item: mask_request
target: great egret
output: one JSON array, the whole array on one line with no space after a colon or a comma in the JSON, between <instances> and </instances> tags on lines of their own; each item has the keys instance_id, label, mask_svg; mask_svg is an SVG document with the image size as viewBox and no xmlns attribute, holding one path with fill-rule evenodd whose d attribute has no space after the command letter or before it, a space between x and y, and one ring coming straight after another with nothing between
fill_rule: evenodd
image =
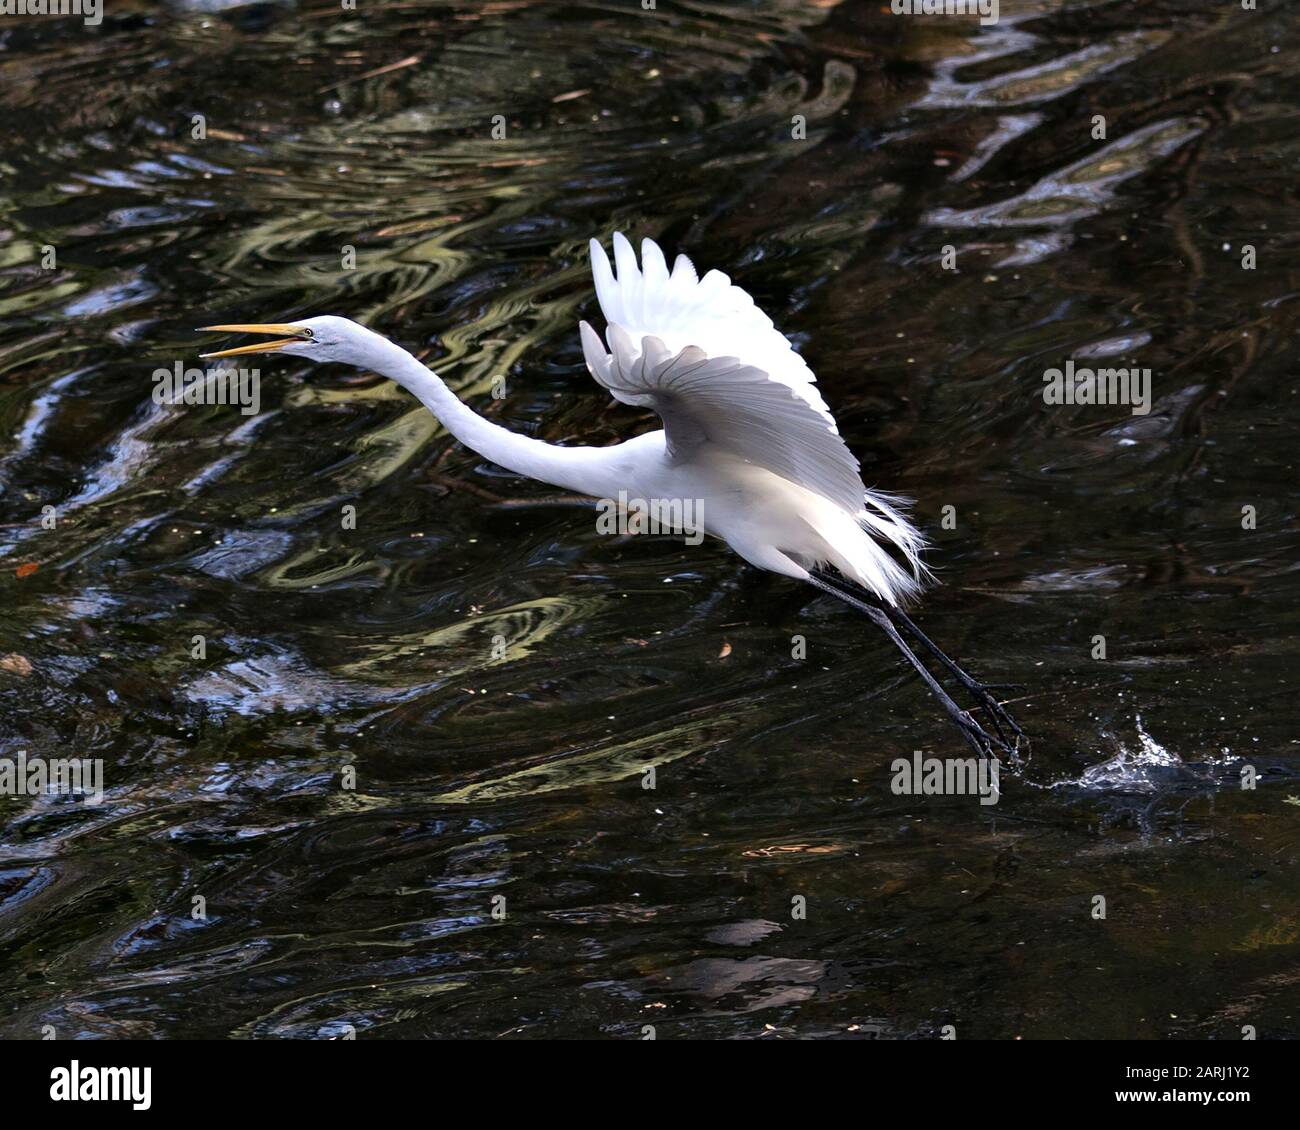
<instances>
[{"instance_id":1,"label":"great egret","mask_svg":"<svg viewBox=\"0 0 1300 1130\"><path fill-rule=\"evenodd\" d=\"M626 237L614 234L616 275L600 242L590 243L595 289L608 326L604 343L586 321L579 325L586 363L594 378L624 405L655 410L665 427L609 447L561 447L511 432L473 412L422 362L382 336L344 317L322 316L286 324L209 325L205 330L275 335L275 339L205 354L208 359L271 351L374 371L408 389L465 445L508 470L602 500L628 497L691 504L705 528L754 566L808 583L867 615L900 650L978 753L990 756L995 748L1015 754L1007 737L1023 733L987 688L968 675L923 634L900 607L930 576L920 557L925 540L904 514L899 498L863 487L857 461L847 447L807 365L748 294L716 269L699 278L690 260L679 254L670 273L660 248L650 239L643 240L640 266ZM902 638L905 630L971 695L997 731L994 738L955 702Z\"/></svg>"}]
</instances>

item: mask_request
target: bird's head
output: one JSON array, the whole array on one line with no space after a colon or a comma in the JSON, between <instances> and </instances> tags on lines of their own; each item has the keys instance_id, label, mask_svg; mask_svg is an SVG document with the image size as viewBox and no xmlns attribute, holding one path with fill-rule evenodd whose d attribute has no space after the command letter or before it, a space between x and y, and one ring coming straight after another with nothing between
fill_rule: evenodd
<instances>
[{"instance_id":1,"label":"bird's head","mask_svg":"<svg viewBox=\"0 0 1300 1130\"><path fill-rule=\"evenodd\" d=\"M206 359L257 353L278 353L307 358L314 361L343 363L359 367L372 367L380 344L387 344L385 339L355 322L338 316L321 316L283 324L226 324L201 327L201 331L232 332L269 335L270 339L200 355Z\"/></svg>"}]
</instances>

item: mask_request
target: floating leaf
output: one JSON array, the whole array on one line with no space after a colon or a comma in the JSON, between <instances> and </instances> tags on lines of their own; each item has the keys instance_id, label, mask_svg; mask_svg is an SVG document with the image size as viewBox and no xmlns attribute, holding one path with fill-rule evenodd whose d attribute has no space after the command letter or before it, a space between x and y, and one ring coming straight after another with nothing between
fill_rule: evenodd
<instances>
[{"instance_id":1,"label":"floating leaf","mask_svg":"<svg viewBox=\"0 0 1300 1130\"><path fill-rule=\"evenodd\" d=\"M31 675L33 671L32 663L22 655L15 653L10 653L0 658L0 671L26 677Z\"/></svg>"}]
</instances>

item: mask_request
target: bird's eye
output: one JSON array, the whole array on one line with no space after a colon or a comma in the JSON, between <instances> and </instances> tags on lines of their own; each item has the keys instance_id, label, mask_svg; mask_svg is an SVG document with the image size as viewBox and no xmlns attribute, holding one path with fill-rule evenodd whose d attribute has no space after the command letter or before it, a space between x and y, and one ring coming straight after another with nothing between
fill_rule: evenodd
<instances>
[{"instance_id":1,"label":"bird's eye","mask_svg":"<svg viewBox=\"0 0 1300 1130\"><path fill-rule=\"evenodd\" d=\"M305 338L310 339L314 338L314 331L309 328L304 328L303 333Z\"/></svg>"}]
</instances>

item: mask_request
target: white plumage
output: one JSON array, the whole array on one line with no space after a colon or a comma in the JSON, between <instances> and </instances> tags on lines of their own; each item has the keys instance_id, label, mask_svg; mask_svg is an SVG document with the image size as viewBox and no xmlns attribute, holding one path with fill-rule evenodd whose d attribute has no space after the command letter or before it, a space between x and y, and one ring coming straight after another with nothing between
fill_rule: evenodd
<instances>
[{"instance_id":1,"label":"white plumage","mask_svg":"<svg viewBox=\"0 0 1300 1130\"><path fill-rule=\"evenodd\" d=\"M799 530L800 521L773 521L768 545L750 522L711 519L706 508L706 524L744 528L738 552L769 569L778 554L795 563L799 569L776 568L796 576L809 567L832 564L891 604L914 594L926 572L918 557L924 541L900 511L898 499L863 488L858 462L847 447L805 361L745 291L716 269L699 278L689 259L679 255L670 274L660 248L649 238L642 242L641 267L627 238L614 234L615 271L598 241L590 242L594 285L608 326L604 345L589 323L580 324L585 359L594 378L624 404L652 409L664 420L666 457L676 466L690 466L722 454L771 474L766 508L794 508L808 531ZM906 567L902 567L873 539L873 534L894 546Z\"/></svg>"},{"instance_id":2,"label":"white plumage","mask_svg":"<svg viewBox=\"0 0 1300 1130\"><path fill-rule=\"evenodd\" d=\"M644 240L640 265L627 239L614 234L615 270L597 242L591 244L593 279L607 326L604 340L585 322L580 327L584 356L593 377L624 405L656 411L665 427L608 447L562 447L509 431L472 410L413 355L380 335L343 317L323 316L292 323L221 325L207 329L273 335L278 339L208 354L211 358L254 352L276 352L356 366L386 375L416 395L455 437L483 457L520 474L601 499L638 499L695 515L694 526L725 541L741 557L758 567L807 582L866 614L890 639L930 688L972 748L985 755L996 748L1014 752L1006 737L1021 731L989 692L937 648L899 607L929 576L919 557L924 540L901 511L898 498L863 488L857 462L843 440L808 366L747 293L716 269L699 278L689 260L679 256L671 273L657 244ZM990 735L947 694L901 636L905 630L979 703L998 733Z\"/></svg>"}]
</instances>

